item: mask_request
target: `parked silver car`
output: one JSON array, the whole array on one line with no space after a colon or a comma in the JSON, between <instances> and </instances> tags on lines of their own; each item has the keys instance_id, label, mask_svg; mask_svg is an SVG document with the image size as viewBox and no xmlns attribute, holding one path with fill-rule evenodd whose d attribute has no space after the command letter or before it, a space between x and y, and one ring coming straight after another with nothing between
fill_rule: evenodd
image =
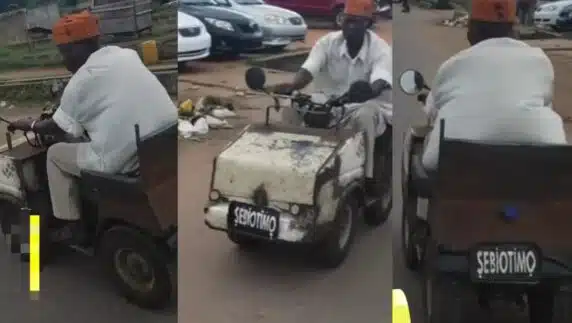
<instances>
[{"instance_id":1,"label":"parked silver car","mask_svg":"<svg viewBox=\"0 0 572 323\"><path fill-rule=\"evenodd\" d=\"M213 0L221 6L227 7L230 9L235 10L248 15L259 24L263 31L264 38L263 45L267 47L273 47L278 49L283 48L293 42L300 41L304 42L308 28L303 18L298 13L276 6L265 4L263 0Z\"/></svg>"}]
</instances>

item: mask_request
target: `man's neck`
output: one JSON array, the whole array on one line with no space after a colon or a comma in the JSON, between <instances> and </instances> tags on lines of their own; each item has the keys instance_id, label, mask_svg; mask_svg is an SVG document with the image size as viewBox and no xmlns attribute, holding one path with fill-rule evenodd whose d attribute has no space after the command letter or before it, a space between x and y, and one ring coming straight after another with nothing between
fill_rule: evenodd
<instances>
[{"instance_id":1,"label":"man's neck","mask_svg":"<svg viewBox=\"0 0 572 323\"><path fill-rule=\"evenodd\" d=\"M346 43L347 51L349 55L352 59L356 57L359 53L364 43L365 39L365 37L360 41L349 42L347 41Z\"/></svg>"}]
</instances>

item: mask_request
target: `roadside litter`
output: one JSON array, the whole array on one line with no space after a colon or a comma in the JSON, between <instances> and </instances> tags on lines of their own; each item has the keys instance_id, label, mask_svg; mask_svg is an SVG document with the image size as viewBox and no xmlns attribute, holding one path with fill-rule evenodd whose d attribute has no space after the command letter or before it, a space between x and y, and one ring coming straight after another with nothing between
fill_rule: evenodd
<instances>
[{"instance_id":1,"label":"roadside litter","mask_svg":"<svg viewBox=\"0 0 572 323\"><path fill-rule=\"evenodd\" d=\"M469 15L466 13L462 13L455 11L452 18L443 20L441 24L445 26L452 27L458 27L460 28L467 27Z\"/></svg>"},{"instance_id":2,"label":"roadside litter","mask_svg":"<svg viewBox=\"0 0 572 323\"><path fill-rule=\"evenodd\" d=\"M225 104L221 99L210 96L201 97L195 105L192 100L188 99L179 104L179 120L178 129L180 137L187 139L199 139L207 135L211 129L229 129L234 127L225 119L236 117L232 104L228 103Z\"/></svg>"}]
</instances>

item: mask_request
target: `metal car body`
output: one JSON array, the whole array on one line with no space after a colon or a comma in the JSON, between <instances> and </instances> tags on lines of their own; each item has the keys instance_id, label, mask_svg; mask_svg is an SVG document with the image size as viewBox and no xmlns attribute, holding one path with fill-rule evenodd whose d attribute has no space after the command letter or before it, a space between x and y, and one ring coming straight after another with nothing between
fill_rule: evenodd
<instances>
[{"instance_id":1,"label":"metal car body","mask_svg":"<svg viewBox=\"0 0 572 323\"><path fill-rule=\"evenodd\" d=\"M211 52L225 52L240 53L245 52L262 47L263 34L260 27L253 18L241 12L220 6L213 0L183 0L179 2L179 11L194 16L204 24L212 39Z\"/></svg>"},{"instance_id":2,"label":"metal car body","mask_svg":"<svg viewBox=\"0 0 572 323\"><path fill-rule=\"evenodd\" d=\"M539 27L549 28L554 29L558 29L558 27L561 23L561 20L569 18L569 12L565 12L565 16L563 18L560 13L563 13L564 9L572 5L572 1L568 0L560 1L546 3L541 5L537 7L534 13L534 24Z\"/></svg>"},{"instance_id":3,"label":"metal car body","mask_svg":"<svg viewBox=\"0 0 572 323\"><path fill-rule=\"evenodd\" d=\"M263 45L270 47L283 47L288 45L293 42L300 41L304 41L308 28L303 18L297 13L287 9L267 4L261 0L216 0L220 5L249 15L261 26L264 36Z\"/></svg>"},{"instance_id":4,"label":"metal car body","mask_svg":"<svg viewBox=\"0 0 572 323\"><path fill-rule=\"evenodd\" d=\"M210 228L225 231L229 230L229 207L234 201L255 207L272 209L279 214L278 230L266 239L296 243L315 241L320 232L334 221L338 204L345 190L363 179L365 158L364 136L360 133L354 134L344 131L334 135L329 131L321 129L297 128L282 126L250 125L245 128L241 135L216 157L214 163L209 202L205 210L205 222Z\"/></svg>"},{"instance_id":5,"label":"metal car body","mask_svg":"<svg viewBox=\"0 0 572 323\"><path fill-rule=\"evenodd\" d=\"M177 20L178 28L178 62L185 62L204 58L210 56L211 40L211 36L202 22L196 18L186 13L178 12Z\"/></svg>"}]
</instances>

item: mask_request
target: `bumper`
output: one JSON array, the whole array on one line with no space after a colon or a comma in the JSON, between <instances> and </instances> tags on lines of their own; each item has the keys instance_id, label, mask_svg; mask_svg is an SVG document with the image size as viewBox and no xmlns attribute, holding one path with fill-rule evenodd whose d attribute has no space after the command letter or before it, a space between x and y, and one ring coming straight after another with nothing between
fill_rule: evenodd
<instances>
[{"instance_id":1,"label":"bumper","mask_svg":"<svg viewBox=\"0 0 572 323\"><path fill-rule=\"evenodd\" d=\"M263 45L268 46L280 46L287 45L293 42L300 41L305 41L307 30L307 25L276 25L274 26L263 26L262 28L264 37L263 41Z\"/></svg>"},{"instance_id":2,"label":"bumper","mask_svg":"<svg viewBox=\"0 0 572 323\"><path fill-rule=\"evenodd\" d=\"M212 44L211 51L222 52L232 51L233 52L245 52L256 49L260 49L262 46L262 42L263 38L261 33L259 34L220 34L212 35Z\"/></svg>"},{"instance_id":3,"label":"bumper","mask_svg":"<svg viewBox=\"0 0 572 323\"><path fill-rule=\"evenodd\" d=\"M280 217L279 233L276 240L278 241L294 243L301 243L310 240L309 238L313 237L313 232L309 227L303 228L298 217L296 217L290 214L281 212ZM204 209L205 215L205 224L210 228L214 230L224 231L228 231L227 218L229 207L229 202L220 202L209 205Z\"/></svg>"},{"instance_id":4,"label":"bumper","mask_svg":"<svg viewBox=\"0 0 572 323\"><path fill-rule=\"evenodd\" d=\"M534 24L538 26L552 26L556 24L557 15L536 14L534 16Z\"/></svg>"},{"instance_id":5,"label":"bumper","mask_svg":"<svg viewBox=\"0 0 572 323\"><path fill-rule=\"evenodd\" d=\"M206 33L196 37L178 37L178 62L183 62L188 61L195 60L207 57L210 55L210 50L212 42L210 35Z\"/></svg>"}]
</instances>

